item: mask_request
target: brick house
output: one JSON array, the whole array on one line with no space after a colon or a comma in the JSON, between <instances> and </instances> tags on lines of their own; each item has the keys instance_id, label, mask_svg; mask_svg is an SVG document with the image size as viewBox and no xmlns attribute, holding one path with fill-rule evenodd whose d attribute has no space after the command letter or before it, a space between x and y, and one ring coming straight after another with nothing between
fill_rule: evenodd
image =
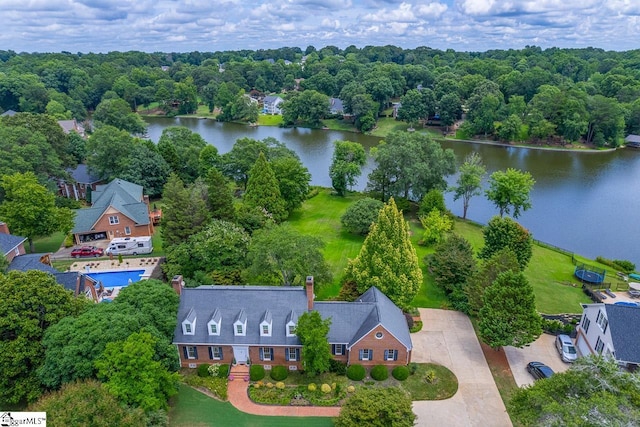
<instances>
[{"instance_id":1,"label":"brick house","mask_svg":"<svg viewBox=\"0 0 640 427\"><path fill-rule=\"evenodd\" d=\"M17 256L21 255L26 253L24 246L24 242L28 239L20 236L11 235L9 231L8 225L4 222L0 221L0 251L5 257L9 263Z\"/></svg>"},{"instance_id":2,"label":"brick house","mask_svg":"<svg viewBox=\"0 0 640 427\"><path fill-rule=\"evenodd\" d=\"M150 218L150 213L148 196L143 196L143 187L120 179L116 179L105 185L98 185L92 195L92 204L91 208L76 210L75 225L72 231L76 243L80 244L94 240L111 239L118 237L126 237L151 236L154 231L153 223Z\"/></svg>"},{"instance_id":3,"label":"brick house","mask_svg":"<svg viewBox=\"0 0 640 427\"><path fill-rule=\"evenodd\" d=\"M60 180L58 183L58 194L63 197L70 198L77 200L87 200L87 193L89 187L93 193L99 184L104 184L105 181L91 174L88 169L87 165L83 164L79 164L76 168L67 170L71 177L71 180Z\"/></svg>"},{"instance_id":4,"label":"brick house","mask_svg":"<svg viewBox=\"0 0 640 427\"><path fill-rule=\"evenodd\" d=\"M331 318L331 324L328 339L333 357L348 364L360 364L369 366L383 364L391 366L408 364L411 360L412 344L406 320L401 310L374 286L353 302L314 302L313 277L308 277L305 287L242 286L201 286L197 288L183 288L181 276L176 276L171 283L180 295L177 324L173 343L178 347L181 367L195 367L200 364L220 363L259 364L268 369L275 365L287 366L291 370L301 369L301 344L295 332L298 317L307 311L317 310L323 318Z\"/></svg>"}]
</instances>

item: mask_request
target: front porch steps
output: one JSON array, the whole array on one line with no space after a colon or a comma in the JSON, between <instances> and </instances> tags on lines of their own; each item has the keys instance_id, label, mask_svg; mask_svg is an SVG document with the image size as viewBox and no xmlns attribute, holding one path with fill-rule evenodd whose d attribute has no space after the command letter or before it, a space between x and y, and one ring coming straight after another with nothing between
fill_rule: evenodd
<instances>
[{"instance_id":1,"label":"front porch steps","mask_svg":"<svg viewBox=\"0 0 640 427\"><path fill-rule=\"evenodd\" d=\"M229 381L249 381L249 365L237 364L239 365L232 366L229 376Z\"/></svg>"}]
</instances>

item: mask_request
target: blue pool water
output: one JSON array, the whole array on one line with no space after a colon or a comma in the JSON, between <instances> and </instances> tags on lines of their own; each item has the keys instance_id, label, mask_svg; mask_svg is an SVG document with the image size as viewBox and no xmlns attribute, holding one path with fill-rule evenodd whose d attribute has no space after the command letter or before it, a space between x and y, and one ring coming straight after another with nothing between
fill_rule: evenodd
<instances>
[{"instance_id":1,"label":"blue pool water","mask_svg":"<svg viewBox=\"0 0 640 427\"><path fill-rule=\"evenodd\" d=\"M94 273L90 273L87 275L97 281L102 281L104 288L123 287L129 285L129 279L131 279L131 282L136 282L140 281L140 276L144 274L144 270L127 270L129 271L106 272Z\"/></svg>"}]
</instances>

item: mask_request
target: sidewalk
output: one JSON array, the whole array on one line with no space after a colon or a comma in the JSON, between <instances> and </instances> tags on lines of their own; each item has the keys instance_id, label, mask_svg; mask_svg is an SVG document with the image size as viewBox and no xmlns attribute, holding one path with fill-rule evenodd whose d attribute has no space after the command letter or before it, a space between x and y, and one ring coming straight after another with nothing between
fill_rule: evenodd
<instances>
[{"instance_id":1,"label":"sidewalk","mask_svg":"<svg viewBox=\"0 0 640 427\"><path fill-rule=\"evenodd\" d=\"M308 417L337 417L340 411L339 407L282 406L266 405L256 404L249 399L248 392L248 383L241 378L236 378L228 383L228 400L234 407L243 412L256 415L273 416Z\"/></svg>"}]
</instances>

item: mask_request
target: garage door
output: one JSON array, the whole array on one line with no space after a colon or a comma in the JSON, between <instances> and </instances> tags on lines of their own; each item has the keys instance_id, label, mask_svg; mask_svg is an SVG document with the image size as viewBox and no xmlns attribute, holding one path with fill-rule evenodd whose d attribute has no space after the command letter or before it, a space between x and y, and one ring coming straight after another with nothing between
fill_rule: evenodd
<instances>
[{"instance_id":1,"label":"garage door","mask_svg":"<svg viewBox=\"0 0 640 427\"><path fill-rule=\"evenodd\" d=\"M591 354L591 352L587 343L583 335L579 334L576 341L576 346L578 350L578 352L580 356L586 356Z\"/></svg>"}]
</instances>

